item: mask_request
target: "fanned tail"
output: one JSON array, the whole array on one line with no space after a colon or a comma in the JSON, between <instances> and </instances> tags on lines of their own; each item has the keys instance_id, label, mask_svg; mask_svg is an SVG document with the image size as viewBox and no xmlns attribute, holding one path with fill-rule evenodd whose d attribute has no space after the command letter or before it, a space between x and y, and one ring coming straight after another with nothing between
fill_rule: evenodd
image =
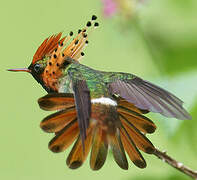
<instances>
[{"instance_id":1,"label":"fanned tail","mask_svg":"<svg viewBox=\"0 0 197 180\"><path fill-rule=\"evenodd\" d=\"M64 109L71 108L69 107L74 107L75 105L74 97L73 94L69 93L52 93L45 95L45 96L38 99L38 103L41 109L48 111L52 111Z\"/></svg>"},{"instance_id":2,"label":"fanned tail","mask_svg":"<svg viewBox=\"0 0 197 180\"><path fill-rule=\"evenodd\" d=\"M127 131L126 131L124 127L120 130L121 137L123 144L124 147L130 159L136 166L140 168L144 168L146 167L146 163L143 157L137 148L132 139L129 135Z\"/></svg>"},{"instance_id":3,"label":"fanned tail","mask_svg":"<svg viewBox=\"0 0 197 180\"><path fill-rule=\"evenodd\" d=\"M74 169L79 168L83 163L86 159L90 150L92 144L93 130L93 126L90 124L89 128L87 130L87 136L84 143L84 150L83 147L82 140L79 136L73 147L66 161L67 164L69 168Z\"/></svg>"},{"instance_id":4,"label":"fanned tail","mask_svg":"<svg viewBox=\"0 0 197 180\"><path fill-rule=\"evenodd\" d=\"M121 141L120 136L119 130L117 128L117 132L114 134L110 134L108 135L109 141L109 143L111 147L114 158L116 162L119 166L120 167L123 169L127 170L128 168L128 163L125 153L124 148Z\"/></svg>"},{"instance_id":5,"label":"fanned tail","mask_svg":"<svg viewBox=\"0 0 197 180\"><path fill-rule=\"evenodd\" d=\"M124 116L127 120L133 124L135 124L136 128L138 128L141 132L146 133L154 133L156 129L156 125L148 118L134 111L128 109L124 107L118 107L118 112Z\"/></svg>"},{"instance_id":6,"label":"fanned tail","mask_svg":"<svg viewBox=\"0 0 197 180\"><path fill-rule=\"evenodd\" d=\"M99 103L95 101L96 103L92 104L92 118L96 120L98 127L97 131L96 131L93 145L91 158L90 165L91 163L91 168L95 170L101 168L105 161L107 153L107 143L109 144L112 150L113 155L116 162L122 169L128 169L128 163L120 137L119 131L119 127L121 127L121 125L118 114L116 108L110 100L111 99L107 99L112 104L104 104L106 99L100 99L101 100Z\"/></svg>"},{"instance_id":7,"label":"fanned tail","mask_svg":"<svg viewBox=\"0 0 197 180\"><path fill-rule=\"evenodd\" d=\"M68 108L64 110L59 111L44 118L40 124L40 126L45 132L54 133L55 133L61 130L68 124L74 120L76 119L76 111L74 107L70 108Z\"/></svg>"},{"instance_id":8,"label":"fanned tail","mask_svg":"<svg viewBox=\"0 0 197 180\"><path fill-rule=\"evenodd\" d=\"M119 117L122 124L122 126L120 130L120 136L124 147L128 155L131 160L136 166L140 168L144 168L146 167L146 163L138 148L143 151L147 153L151 154L153 153L155 149L153 145L144 134L148 133L152 133L155 131L156 127L154 123L149 119L141 114L143 113L147 113L147 111L145 112L141 110L132 104L128 102L123 99L119 99L118 101L118 105L117 110L119 113Z\"/></svg>"},{"instance_id":9,"label":"fanned tail","mask_svg":"<svg viewBox=\"0 0 197 180\"><path fill-rule=\"evenodd\" d=\"M149 141L145 135L143 134L132 124L123 116L121 114L121 121L123 125L125 130L127 131L127 135L133 139L133 141L138 148L143 151L147 153L152 154L154 152L154 148L153 144Z\"/></svg>"},{"instance_id":10,"label":"fanned tail","mask_svg":"<svg viewBox=\"0 0 197 180\"><path fill-rule=\"evenodd\" d=\"M77 120L77 116L75 106L73 94L65 93L52 93L50 94L45 95L47 96L41 97L38 101L39 105L42 109L50 111L58 110L57 112L50 115L44 118L40 124L40 127L46 132L51 133L55 133L55 137L49 142L49 149L54 152L61 152L67 149L76 139L79 135L79 129Z\"/></svg>"},{"instance_id":11,"label":"fanned tail","mask_svg":"<svg viewBox=\"0 0 197 180\"><path fill-rule=\"evenodd\" d=\"M72 144L79 134L79 130L77 120L76 118L75 120L71 122L60 131L56 134L56 135L49 143L49 149L52 151L58 153L56 152L61 152L65 150Z\"/></svg>"},{"instance_id":12,"label":"fanned tail","mask_svg":"<svg viewBox=\"0 0 197 180\"><path fill-rule=\"evenodd\" d=\"M101 128L102 127L96 126L95 133L94 135L92 147L90 159L90 165L91 169L95 170L99 170L104 164L107 156L108 148L107 135L106 131Z\"/></svg>"},{"instance_id":13,"label":"fanned tail","mask_svg":"<svg viewBox=\"0 0 197 180\"><path fill-rule=\"evenodd\" d=\"M49 94L39 99L39 104L42 109L49 110L58 110L58 111L44 118L40 125L43 130L49 133L55 133L55 137L49 142L49 149L56 153L65 151L71 144L75 143L68 157L66 162L70 169L74 169L79 168L85 161L91 149L90 164L91 169L98 170L104 165L108 151L108 146L110 146L116 163L123 169L128 169L128 162L125 153L126 152L131 160L138 168L146 168L146 163L139 150L141 150L149 154L153 153L155 149L152 143L148 139L145 134L148 133L153 133L156 129L155 124L149 119L142 114L149 112L142 110L132 104L121 98L111 99L107 99L107 101L103 99L91 101L91 112L90 123L86 131L87 135L84 142L84 149L79 130L76 108L75 107L73 94L59 93L56 94Z\"/></svg>"}]
</instances>

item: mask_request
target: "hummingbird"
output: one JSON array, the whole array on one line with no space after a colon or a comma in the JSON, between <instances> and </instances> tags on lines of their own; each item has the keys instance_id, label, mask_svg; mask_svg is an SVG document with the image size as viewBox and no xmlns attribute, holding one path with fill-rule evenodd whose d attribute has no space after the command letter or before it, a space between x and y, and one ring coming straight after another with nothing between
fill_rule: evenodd
<instances>
[{"instance_id":1,"label":"hummingbird","mask_svg":"<svg viewBox=\"0 0 197 180\"><path fill-rule=\"evenodd\" d=\"M155 132L156 126L152 120L145 116L148 112L158 113L169 118L186 119L191 119L190 114L183 108L183 101L171 93L158 86L135 75L122 72L106 72L93 69L80 63L80 61L84 54L83 50L89 42L88 39L90 33L100 25L96 20L97 18L94 14L89 22L81 29L79 29L74 39L72 30L67 36L62 36L61 32L46 38L38 48L29 67L18 69L9 69L9 71L21 71L30 73L35 79L47 92L48 94L38 99L38 103L41 109L48 111L56 111L52 114L47 116L41 121L40 126L43 131L54 134L53 139L49 142L48 146L51 151L57 153L65 151L70 146L74 143L72 149L67 158L66 162L69 168L74 169L79 168L84 162L90 152L90 166L92 170L99 170L104 164L110 147L116 163L123 169L128 170L127 154L133 164L140 168L146 168L146 162L140 151L150 154L154 153L155 147L145 135L150 134Z\"/></svg>"}]
</instances>

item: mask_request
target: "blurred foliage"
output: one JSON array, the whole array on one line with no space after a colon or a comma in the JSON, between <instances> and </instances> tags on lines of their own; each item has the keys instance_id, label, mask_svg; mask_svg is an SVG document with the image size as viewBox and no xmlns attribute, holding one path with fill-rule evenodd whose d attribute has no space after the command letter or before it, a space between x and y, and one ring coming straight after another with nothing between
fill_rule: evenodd
<instances>
[{"instance_id":1,"label":"blurred foliage","mask_svg":"<svg viewBox=\"0 0 197 180\"><path fill-rule=\"evenodd\" d=\"M178 41L174 41L170 40L168 36L163 36L157 32L152 31L150 32L146 32L146 40L152 51L156 51L156 58L152 58L161 70L162 67L162 71L167 75L175 75L178 73L188 71L195 70L197 66L196 56L197 42L197 35L191 34L189 32L186 35L188 39L183 39Z\"/></svg>"},{"instance_id":2,"label":"blurred foliage","mask_svg":"<svg viewBox=\"0 0 197 180\"><path fill-rule=\"evenodd\" d=\"M147 176L143 177L145 176L141 177L138 177L134 179L136 180L159 180L157 179L162 180L188 180L191 178L180 176L182 175L168 175L170 176L166 175L168 176L162 177L158 176L160 177ZM132 179L130 178L128 178L128 180Z\"/></svg>"},{"instance_id":3,"label":"blurred foliage","mask_svg":"<svg viewBox=\"0 0 197 180\"><path fill-rule=\"evenodd\" d=\"M71 30L77 32L93 14L98 15L101 26L91 35L90 40L83 63L94 68L101 70L130 72L136 74L161 86L171 91L186 102L186 106L194 117L192 121L182 121L164 118L158 115L149 115L154 121L158 128L155 134L149 136L154 145L162 150L167 150L169 155L182 162L193 169L197 168L196 144L197 135L196 131L197 125L197 57L196 53L197 47L197 0L146 0L144 4L140 6L135 17L124 17L117 14L106 20L102 14L102 5L101 0L68 1L62 0L53 1L49 0L38 1L40 0L30 1L21 0L11 1L2 1L0 9L1 27L1 68L0 72L1 82L1 147L0 179L26 179L30 180L57 179L100 179L126 180L133 179L138 180L142 179L181 180L190 179L153 156L144 154L148 167L142 170L135 167L131 164L129 171L123 171L114 162L113 158L109 156L103 168L98 172L94 172L89 169L88 161L79 169L75 171L68 169L64 160L69 151L65 153L53 154L47 148L47 143L52 136L43 133L39 127L39 122L47 113L40 110L36 101L39 97L45 94L44 90L27 74L16 74L5 72L7 68L28 66L36 49L44 38L52 34L62 31L66 34Z\"/></svg>"},{"instance_id":4,"label":"blurred foliage","mask_svg":"<svg viewBox=\"0 0 197 180\"><path fill-rule=\"evenodd\" d=\"M146 21L147 19L151 20L143 28L144 33L149 45L150 45L157 57L152 59L160 66L157 67L161 69L168 75L175 75L178 73L185 72L193 70L196 70L197 66L196 56L197 42L197 33L196 35L197 25L196 21L197 13L196 9L197 7L197 2L193 0L190 0L186 2L182 0L175 0L167 1L157 2L161 4L157 11L159 11L157 16L146 17ZM162 17L162 20L156 21Z\"/></svg>"},{"instance_id":5,"label":"blurred foliage","mask_svg":"<svg viewBox=\"0 0 197 180\"><path fill-rule=\"evenodd\" d=\"M180 142L180 139L184 138L187 143L193 151L195 154L197 151L197 142L196 144L197 138L196 127L194 123L192 121L188 122L189 121L184 121L180 126L177 132L176 133L176 142ZM197 118L197 101L191 111L192 117L194 122Z\"/></svg>"}]
</instances>

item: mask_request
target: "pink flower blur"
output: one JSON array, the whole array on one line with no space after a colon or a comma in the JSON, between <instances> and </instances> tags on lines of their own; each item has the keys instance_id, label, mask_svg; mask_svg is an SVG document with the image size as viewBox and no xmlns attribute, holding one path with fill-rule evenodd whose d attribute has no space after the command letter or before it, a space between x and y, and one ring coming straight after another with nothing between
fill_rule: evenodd
<instances>
[{"instance_id":1,"label":"pink flower blur","mask_svg":"<svg viewBox=\"0 0 197 180\"><path fill-rule=\"evenodd\" d=\"M105 17L110 17L114 15L117 11L117 7L115 2L112 0L102 0L103 6L103 13Z\"/></svg>"}]
</instances>

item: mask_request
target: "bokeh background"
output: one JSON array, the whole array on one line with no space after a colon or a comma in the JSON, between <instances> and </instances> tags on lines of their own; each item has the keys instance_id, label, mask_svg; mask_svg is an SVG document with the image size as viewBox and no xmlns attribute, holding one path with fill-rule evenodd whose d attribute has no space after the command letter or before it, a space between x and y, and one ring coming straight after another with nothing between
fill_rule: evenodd
<instances>
[{"instance_id":1,"label":"bokeh background","mask_svg":"<svg viewBox=\"0 0 197 180\"><path fill-rule=\"evenodd\" d=\"M155 157L143 153L148 165L146 169L138 169L131 163L128 171L121 170L115 163L110 153L103 168L99 171L90 171L88 159L79 170L70 170L66 165L65 160L69 150L64 153L54 154L48 150L47 145L52 136L41 131L39 124L42 118L50 113L39 110L37 99L46 93L29 74L6 72L7 68L28 67L37 48L44 39L50 35L62 31L67 35L71 30L77 33L78 29L83 27L93 14L97 14L100 27L91 34L90 42L85 51L85 56L82 63L96 69L110 71L121 71L135 74L159 85L174 93L185 102L185 106L193 116L193 121L183 121L164 118L159 115L150 115L158 127L157 132L149 137L155 146L161 150L165 150L176 159L193 169L197 169L197 49L197 0L146 0L131 4L134 0L114 1L115 5L103 0L69 0L36 0L32 1L24 0L8 1L1 1L0 12L1 25L0 32L1 64L0 62L1 91L0 150L0 179L31 180L75 179L98 180L102 179L125 180L142 180L146 179L157 180L185 180L190 179Z\"/></svg>"}]
</instances>

